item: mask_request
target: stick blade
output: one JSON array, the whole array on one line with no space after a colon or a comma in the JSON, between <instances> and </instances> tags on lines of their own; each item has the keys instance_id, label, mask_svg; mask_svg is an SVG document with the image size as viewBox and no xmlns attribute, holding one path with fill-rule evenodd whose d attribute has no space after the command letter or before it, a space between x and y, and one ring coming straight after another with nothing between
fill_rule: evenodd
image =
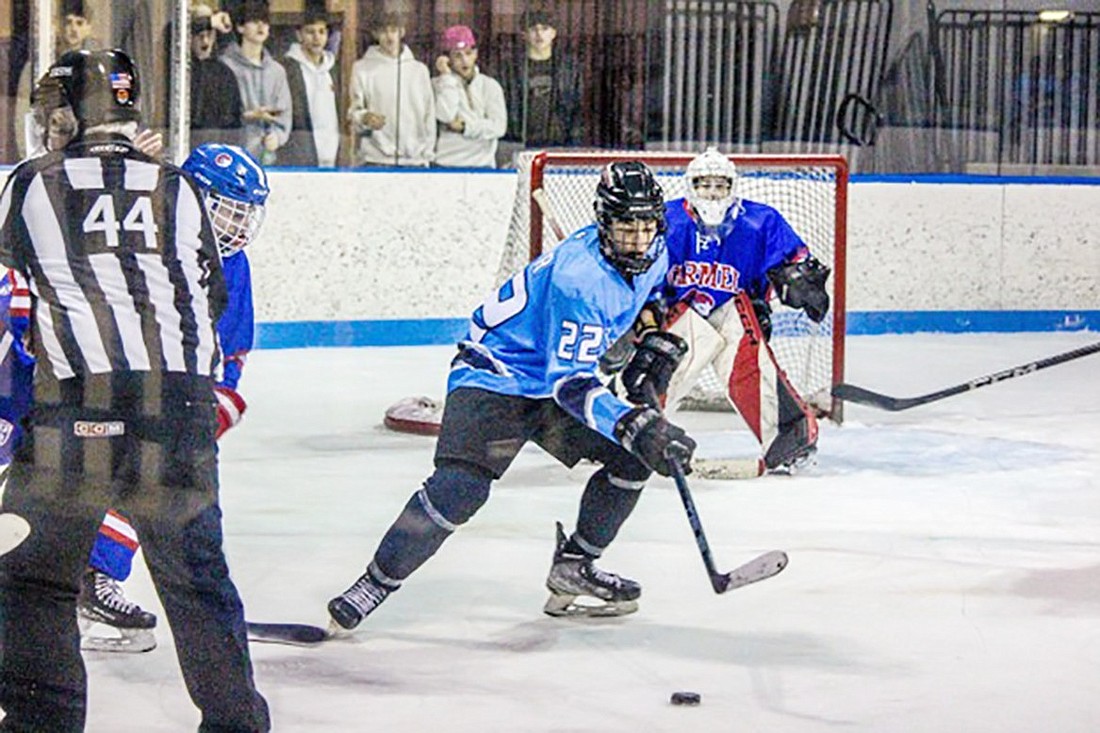
<instances>
[{"instance_id":1,"label":"stick blade","mask_svg":"<svg viewBox=\"0 0 1100 733\"><path fill-rule=\"evenodd\" d=\"M250 641L265 643L285 644L296 646L314 646L332 637L324 628L305 624L291 623L265 623L247 622L248 637Z\"/></svg>"},{"instance_id":2,"label":"stick blade","mask_svg":"<svg viewBox=\"0 0 1100 733\"><path fill-rule=\"evenodd\" d=\"M832 390L833 396L848 402L868 405L889 411L900 411L916 404L916 400L911 399L897 398L882 394L851 384L842 383L834 386Z\"/></svg>"},{"instance_id":3,"label":"stick blade","mask_svg":"<svg viewBox=\"0 0 1100 733\"><path fill-rule=\"evenodd\" d=\"M784 551L774 550L765 553L749 561L729 572L721 575L712 576L712 584L716 593L722 593L767 579L778 574L788 565L789 559Z\"/></svg>"}]
</instances>

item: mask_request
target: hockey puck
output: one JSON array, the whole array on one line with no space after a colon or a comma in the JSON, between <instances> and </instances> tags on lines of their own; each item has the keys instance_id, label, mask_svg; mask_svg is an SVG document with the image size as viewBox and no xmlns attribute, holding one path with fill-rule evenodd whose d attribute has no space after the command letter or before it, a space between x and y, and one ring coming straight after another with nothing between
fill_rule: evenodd
<instances>
[{"instance_id":1,"label":"hockey puck","mask_svg":"<svg viewBox=\"0 0 1100 733\"><path fill-rule=\"evenodd\" d=\"M701 696L699 693L687 691L678 691L671 694L670 704L684 706L692 706L701 704Z\"/></svg>"}]
</instances>

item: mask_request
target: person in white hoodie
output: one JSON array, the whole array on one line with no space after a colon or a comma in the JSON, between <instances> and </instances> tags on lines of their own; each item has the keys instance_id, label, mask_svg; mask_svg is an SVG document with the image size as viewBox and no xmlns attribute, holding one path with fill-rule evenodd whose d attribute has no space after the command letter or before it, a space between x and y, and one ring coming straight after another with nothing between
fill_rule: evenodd
<instances>
[{"instance_id":1,"label":"person in white hoodie","mask_svg":"<svg viewBox=\"0 0 1100 733\"><path fill-rule=\"evenodd\" d=\"M243 106L243 147L265 165L276 164L278 151L288 141L292 119L292 102L285 68L264 48L270 33L269 11L266 2L247 0L238 16L234 18L238 40L229 45L221 57L222 61L236 76Z\"/></svg>"},{"instance_id":2,"label":"person in white hoodie","mask_svg":"<svg viewBox=\"0 0 1100 733\"><path fill-rule=\"evenodd\" d=\"M436 139L434 96L428 67L414 58L410 49L403 42L406 24L402 13L387 11L378 15L372 26L372 35L375 41L352 67L348 118L356 138L353 163L360 166L427 166L432 162Z\"/></svg>"},{"instance_id":3,"label":"person in white hoodie","mask_svg":"<svg viewBox=\"0 0 1100 733\"><path fill-rule=\"evenodd\" d=\"M338 68L334 54L326 48L329 35L327 14L323 6L306 9L301 23L296 30L296 38L281 61L286 70L293 104L293 122L289 141L279 152L280 165L322 167L335 167L339 153L341 129L340 116L338 109Z\"/></svg>"},{"instance_id":4,"label":"person in white hoodie","mask_svg":"<svg viewBox=\"0 0 1100 733\"><path fill-rule=\"evenodd\" d=\"M435 165L453 167L494 167L498 141L506 132L508 120L503 90L496 80L480 72L477 65L478 53L476 38L469 27L457 24L444 30L442 47L445 54L437 59L436 65L440 75L433 80L439 129Z\"/></svg>"}]
</instances>

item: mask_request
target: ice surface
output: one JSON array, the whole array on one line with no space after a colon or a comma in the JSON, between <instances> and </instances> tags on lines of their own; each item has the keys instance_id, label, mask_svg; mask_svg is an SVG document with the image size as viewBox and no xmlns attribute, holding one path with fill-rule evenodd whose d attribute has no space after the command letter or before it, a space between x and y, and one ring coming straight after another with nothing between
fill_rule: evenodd
<instances>
[{"instance_id":1,"label":"ice surface","mask_svg":"<svg viewBox=\"0 0 1100 733\"><path fill-rule=\"evenodd\" d=\"M644 584L640 612L622 619L555 620L541 614L556 519L571 527L589 466L567 471L533 447L525 451L481 512L349 639L306 649L253 644L257 678L279 732L377 731L478 733L811 732L1096 732L1100 719L1100 356L1091 357L898 414L849 405L844 426L823 425L818 467L800 475L739 482L691 482L719 569L727 570L769 548L789 551L790 567L779 577L720 596L713 594L671 481L655 478L602 564ZM402 396L443 393L449 347L261 351L252 355L242 386L250 405L244 424L223 439L223 501L230 564L251 620L325 623L325 602L360 575L380 535L431 470L432 439L389 433L380 426L384 409ZM1096 341L1096 333L860 337L849 339L848 381L897 396L919 394ZM158 650L142 656L88 655L91 732L194 731L199 718L183 690L168 629L161 624ZM700 439L702 452L730 456L752 451L750 437L730 415L689 414L676 417ZM160 611L144 568L137 567L126 591L149 609ZM700 707L673 707L668 696L679 689L702 693Z\"/></svg>"}]
</instances>

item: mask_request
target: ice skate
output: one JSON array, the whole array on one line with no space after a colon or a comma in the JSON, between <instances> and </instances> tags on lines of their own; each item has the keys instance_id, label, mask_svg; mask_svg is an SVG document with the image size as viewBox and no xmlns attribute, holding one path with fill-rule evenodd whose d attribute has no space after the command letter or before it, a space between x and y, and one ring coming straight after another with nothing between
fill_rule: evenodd
<instances>
[{"instance_id":1,"label":"ice skate","mask_svg":"<svg viewBox=\"0 0 1100 733\"><path fill-rule=\"evenodd\" d=\"M389 596L397 587L388 586L374 579L368 569L351 587L329 602L328 609L331 617L330 632L337 634L353 630Z\"/></svg>"},{"instance_id":2,"label":"ice skate","mask_svg":"<svg viewBox=\"0 0 1100 733\"><path fill-rule=\"evenodd\" d=\"M158 621L154 614L146 611L125 597L117 581L107 575L89 569L83 577L81 591L78 600L78 615L81 631L81 649L88 651L135 653L150 651L156 647L156 640L152 631ZM97 624L111 628L118 632L118 636L99 636L94 634Z\"/></svg>"},{"instance_id":3,"label":"ice skate","mask_svg":"<svg viewBox=\"0 0 1100 733\"><path fill-rule=\"evenodd\" d=\"M544 606L544 613L557 617L581 616L602 617L627 615L637 610L641 587L636 582L599 569L593 564L593 559L584 555L565 552L567 539L560 521L557 525L557 543L553 561L546 583L551 595Z\"/></svg>"}]
</instances>

